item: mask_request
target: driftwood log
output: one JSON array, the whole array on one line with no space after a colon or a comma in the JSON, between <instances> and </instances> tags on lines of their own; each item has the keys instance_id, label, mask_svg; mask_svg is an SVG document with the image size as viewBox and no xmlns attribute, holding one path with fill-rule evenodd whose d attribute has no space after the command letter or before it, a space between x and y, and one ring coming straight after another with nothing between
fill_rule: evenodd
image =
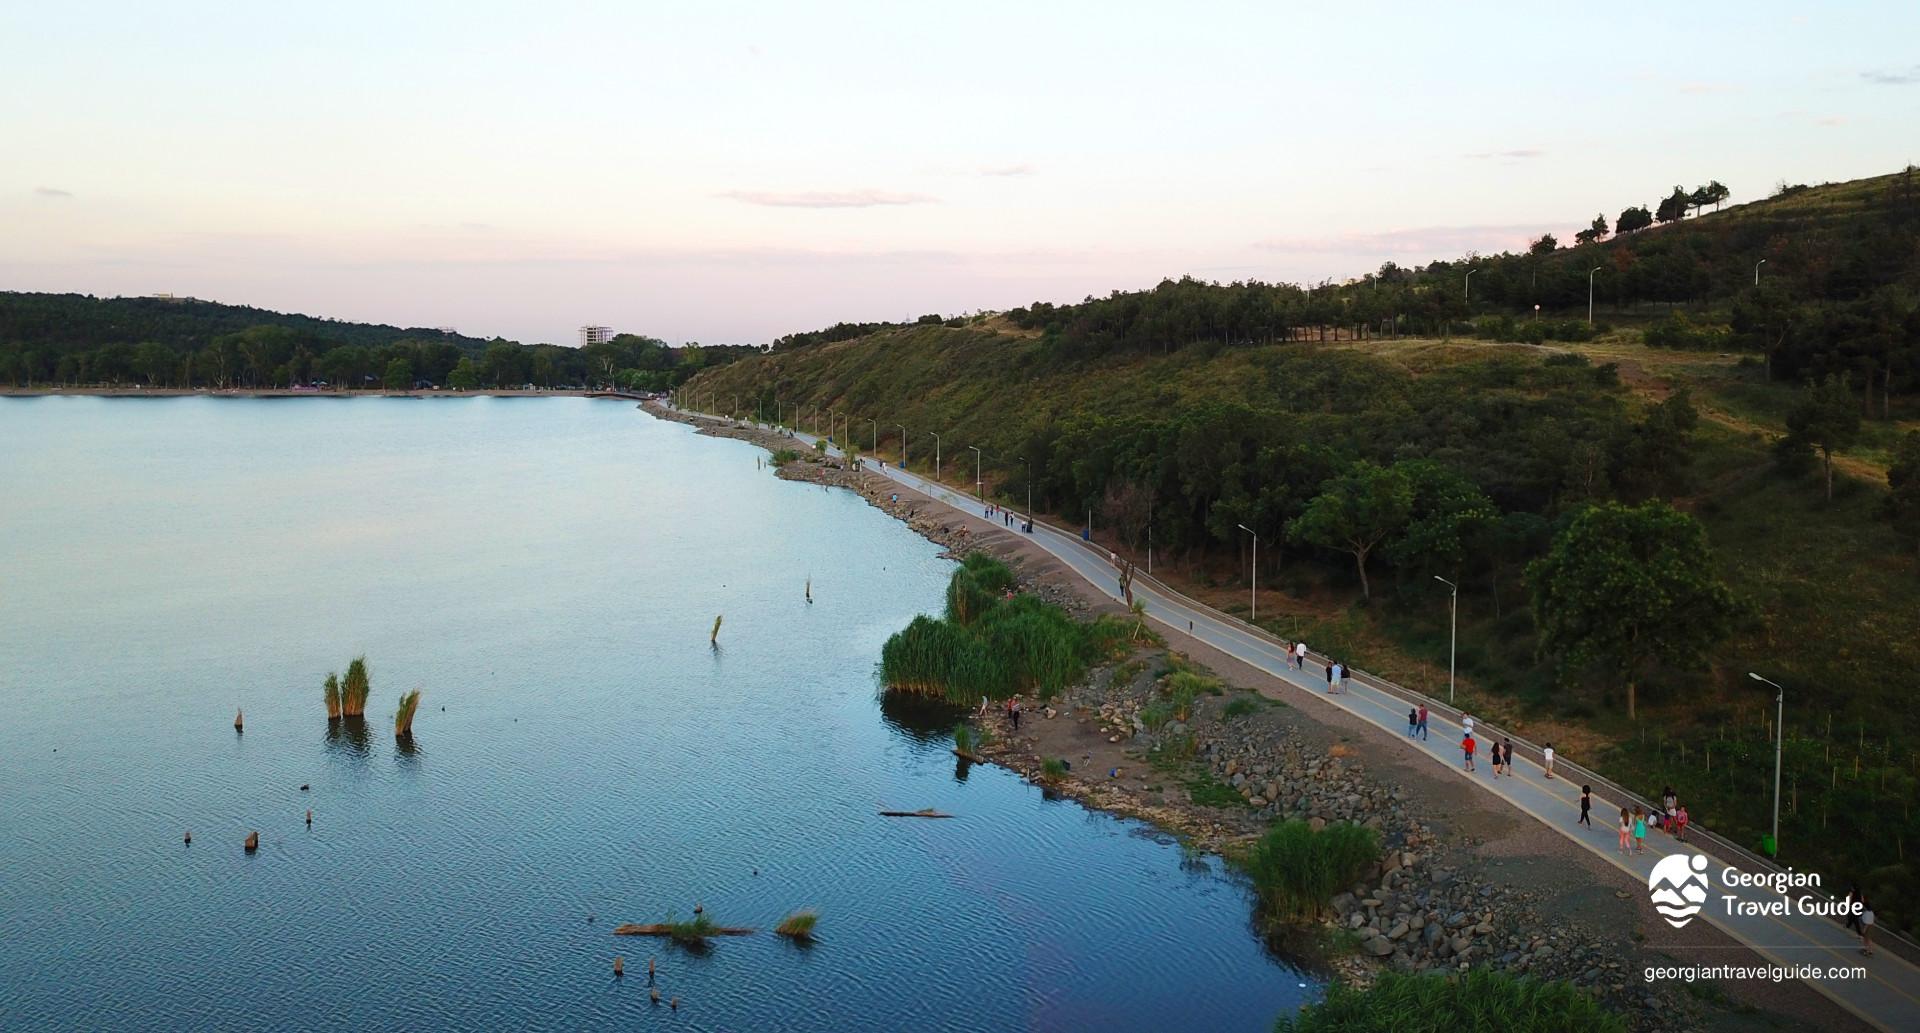
<instances>
[{"instance_id":1,"label":"driftwood log","mask_svg":"<svg viewBox=\"0 0 1920 1033\"><path fill-rule=\"evenodd\" d=\"M954 815L929 808L925 808L915 811L890 811L884 810L879 812L879 816L896 817L941 818L950 818Z\"/></svg>"},{"instance_id":2,"label":"driftwood log","mask_svg":"<svg viewBox=\"0 0 1920 1033\"><path fill-rule=\"evenodd\" d=\"M614 935L631 936L672 936L675 926L665 923L641 924L629 923L620 925L613 930ZM713 927L702 932L701 936L744 936L753 934L755 929L740 927Z\"/></svg>"}]
</instances>

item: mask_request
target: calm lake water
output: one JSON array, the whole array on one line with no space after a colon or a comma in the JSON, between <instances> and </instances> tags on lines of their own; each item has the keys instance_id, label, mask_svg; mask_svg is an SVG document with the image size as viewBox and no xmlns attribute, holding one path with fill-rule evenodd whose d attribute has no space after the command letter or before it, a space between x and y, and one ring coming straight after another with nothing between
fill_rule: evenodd
<instances>
[{"instance_id":1,"label":"calm lake water","mask_svg":"<svg viewBox=\"0 0 1920 1033\"><path fill-rule=\"evenodd\" d=\"M1261 1030L1312 992L1256 940L1245 886L1144 827L1053 799L998 768L957 772L943 720L883 711L871 673L884 639L917 612L938 610L950 565L932 546L849 494L783 482L754 466L760 450L657 421L621 402L575 399L293 400L0 398L0 1029L11 1030L1043 1030ZM697 901L720 923L769 927L791 909L818 908L820 943L803 950L770 935L718 941L704 957L609 933L615 924L689 915ZM374 677L367 735L329 736L320 684L363 652ZM389 719L400 692L425 689L413 749L396 748ZM679 1013L649 1006L644 968L652 954ZM879 819L881 807L954 811L953 821ZM718 653L707 644L714 615L725 614Z\"/></svg>"}]
</instances>

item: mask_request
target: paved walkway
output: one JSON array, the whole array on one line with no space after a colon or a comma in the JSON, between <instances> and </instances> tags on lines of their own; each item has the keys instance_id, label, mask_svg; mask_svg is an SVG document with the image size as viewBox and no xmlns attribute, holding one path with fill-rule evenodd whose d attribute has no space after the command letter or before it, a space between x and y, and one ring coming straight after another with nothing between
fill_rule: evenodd
<instances>
[{"instance_id":1,"label":"paved walkway","mask_svg":"<svg viewBox=\"0 0 1920 1033\"><path fill-rule=\"evenodd\" d=\"M1349 691L1327 694L1324 673L1311 659L1305 673L1289 667L1280 642L1168 589L1135 578L1134 599L1143 602L1148 618L1176 633L1189 635L1291 685L1305 695L1371 722L1437 764L1435 776L1466 778L1633 876L1644 887L1658 859L1674 853L1700 852L1710 857L1711 894L1695 920L1708 922L1774 964L1820 966L1822 973L1805 981L1871 1026L1905 1033L1920 1031L1920 968L1883 949L1870 959L1859 954L1857 940L1835 919L1797 915L1729 915L1721 897L1730 892L1743 901L1778 906L1783 898L1764 887L1725 888L1719 874L1730 865L1700 842L1680 843L1650 828L1644 855L1619 855L1617 823L1620 806L1594 793L1591 828L1577 824L1580 784L1561 777L1546 779L1537 765L1522 761L1515 777L1491 775L1489 734L1477 728L1476 773L1462 772L1461 726L1433 712L1427 741L1407 739L1407 701L1385 690L1349 681ZM1106 551L1038 521L1030 538L1110 598L1120 600L1119 572L1109 563ZM890 464L881 471L869 460L868 468L988 526L1006 529L998 519L987 519L978 500ZM1647 901L1640 904L1647 922L1664 921ZM1865 978L1836 975L1832 969L1866 968ZM1734 948L1724 964L1748 964ZM796 432L795 437L811 446L815 436Z\"/></svg>"}]
</instances>

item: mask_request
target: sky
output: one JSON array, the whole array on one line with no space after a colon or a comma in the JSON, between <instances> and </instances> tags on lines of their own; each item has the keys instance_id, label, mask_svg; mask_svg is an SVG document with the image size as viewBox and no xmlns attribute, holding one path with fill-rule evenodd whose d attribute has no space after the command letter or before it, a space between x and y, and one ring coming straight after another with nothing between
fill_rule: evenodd
<instances>
[{"instance_id":1,"label":"sky","mask_svg":"<svg viewBox=\"0 0 1920 1033\"><path fill-rule=\"evenodd\" d=\"M569 344L586 323L683 342L752 343L829 324L1071 301L1184 275L1219 281L1344 279L1379 267L1516 248L1546 230L1565 240L1593 218L1718 178L1738 202L1763 197L1781 181L1821 183L1895 171L1920 157L1920 3L1900 2L1525 5L1046 2L892 3L327 3L10 3L0 4L0 290L179 295L343 318Z\"/></svg>"}]
</instances>

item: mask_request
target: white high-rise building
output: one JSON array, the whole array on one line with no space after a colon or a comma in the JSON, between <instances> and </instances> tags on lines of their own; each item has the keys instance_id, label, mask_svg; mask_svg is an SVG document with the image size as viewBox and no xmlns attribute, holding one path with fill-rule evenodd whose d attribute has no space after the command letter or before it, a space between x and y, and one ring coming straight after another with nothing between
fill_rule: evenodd
<instances>
[{"instance_id":1,"label":"white high-rise building","mask_svg":"<svg viewBox=\"0 0 1920 1033\"><path fill-rule=\"evenodd\" d=\"M614 335L612 328L605 326L584 325L579 328L580 347L610 342Z\"/></svg>"}]
</instances>

